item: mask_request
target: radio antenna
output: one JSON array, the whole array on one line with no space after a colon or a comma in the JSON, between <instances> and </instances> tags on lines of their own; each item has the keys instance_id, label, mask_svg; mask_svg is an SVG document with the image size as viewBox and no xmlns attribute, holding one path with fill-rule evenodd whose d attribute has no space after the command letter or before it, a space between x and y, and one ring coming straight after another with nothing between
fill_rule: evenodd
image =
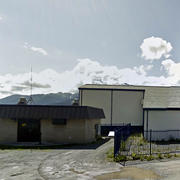
<instances>
[{"instance_id":1,"label":"radio antenna","mask_svg":"<svg viewBox=\"0 0 180 180\"><path fill-rule=\"evenodd\" d=\"M32 95L33 91L32 93L33 88L33 84L32 71L32 66L31 66L30 79L30 98L29 96L28 104L33 104L33 99Z\"/></svg>"}]
</instances>

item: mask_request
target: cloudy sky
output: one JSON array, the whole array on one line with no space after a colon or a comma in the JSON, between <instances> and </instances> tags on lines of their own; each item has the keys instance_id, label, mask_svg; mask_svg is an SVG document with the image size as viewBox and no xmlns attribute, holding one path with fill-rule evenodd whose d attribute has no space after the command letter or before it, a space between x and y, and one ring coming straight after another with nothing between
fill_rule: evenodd
<instances>
[{"instance_id":1,"label":"cloudy sky","mask_svg":"<svg viewBox=\"0 0 180 180\"><path fill-rule=\"evenodd\" d=\"M180 13L179 9L180 5L180 0L174 0L173 1L163 0L78 0L0 0L0 98L13 94L30 94L30 68L33 67L33 93L73 92L81 85L87 83L121 84L125 83L139 85L180 85Z\"/></svg>"}]
</instances>

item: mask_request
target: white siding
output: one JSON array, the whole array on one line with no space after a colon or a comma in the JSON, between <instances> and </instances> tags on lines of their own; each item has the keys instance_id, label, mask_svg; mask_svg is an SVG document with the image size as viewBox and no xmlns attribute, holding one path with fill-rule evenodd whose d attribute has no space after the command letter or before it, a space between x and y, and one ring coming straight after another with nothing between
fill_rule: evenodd
<instances>
[{"instance_id":1,"label":"white siding","mask_svg":"<svg viewBox=\"0 0 180 180\"><path fill-rule=\"evenodd\" d=\"M157 110L159 111L149 111L148 116L148 129L157 130L175 130L179 129L180 131L180 111L176 111L172 110L163 111Z\"/></svg>"},{"instance_id":2,"label":"white siding","mask_svg":"<svg viewBox=\"0 0 180 180\"><path fill-rule=\"evenodd\" d=\"M126 123L130 123L133 125L142 125L143 121L143 110L142 105L143 95L143 91L113 91L113 123L122 123L120 122Z\"/></svg>"},{"instance_id":3,"label":"white siding","mask_svg":"<svg viewBox=\"0 0 180 180\"><path fill-rule=\"evenodd\" d=\"M151 111L149 109L148 114L148 130L153 129L151 130L156 132L152 132L152 140L167 140L172 138L177 139L179 139L180 137L180 131L176 131L176 130L180 130L180 111L172 110L165 110L167 111L161 110L157 110ZM145 127L147 122L146 120ZM147 137L147 136L148 135L144 136ZM149 139L149 134L148 137Z\"/></svg>"},{"instance_id":4,"label":"white siding","mask_svg":"<svg viewBox=\"0 0 180 180\"><path fill-rule=\"evenodd\" d=\"M81 105L86 106L90 106L94 107L101 108L104 110L105 116L106 118L101 120L101 124L106 123L110 123L111 115L111 91L109 90L81 90L81 96L80 102L82 102Z\"/></svg>"}]
</instances>

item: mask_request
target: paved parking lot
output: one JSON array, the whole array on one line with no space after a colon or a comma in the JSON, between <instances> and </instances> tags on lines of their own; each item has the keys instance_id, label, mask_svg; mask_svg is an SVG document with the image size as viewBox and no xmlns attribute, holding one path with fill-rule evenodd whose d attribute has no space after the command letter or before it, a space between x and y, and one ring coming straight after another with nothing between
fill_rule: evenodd
<instances>
[{"instance_id":1,"label":"paved parking lot","mask_svg":"<svg viewBox=\"0 0 180 180\"><path fill-rule=\"evenodd\" d=\"M105 144L95 149L93 146L88 147L75 147L71 149L46 150L0 150L0 180L5 180L16 179L18 180L23 179L32 180L55 179L65 179L63 180L70 179L93 179L93 175L94 176L107 172L118 171L121 165L113 163L108 162L104 163L105 154L111 145L112 147L112 142L110 141ZM79 148L84 148L80 150Z\"/></svg>"},{"instance_id":2,"label":"paved parking lot","mask_svg":"<svg viewBox=\"0 0 180 180\"><path fill-rule=\"evenodd\" d=\"M49 150L0 150L0 180L39 180L52 180L56 179L71 180L85 180L100 179L100 175L107 173L115 172L119 171L119 172L123 171L123 179L127 178L132 179L136 179L137 176L128 176L131 174L128 170L124 171L124 167L120 164L108 162L105 159L105 154L109 148L113 145L113 141L108 141L108 142L97 148L88 147L81 149L77 147L69 149ZM162 177L162 179L180 179L180 160L172 160L168 162L153 162L141 164L133 165L129 166L133 169L134 174L141 172L145 169L145 170L149 170L150 174L155 173ZM146 180L148 179L146 175Z\"/></svg>"}]
</instances>

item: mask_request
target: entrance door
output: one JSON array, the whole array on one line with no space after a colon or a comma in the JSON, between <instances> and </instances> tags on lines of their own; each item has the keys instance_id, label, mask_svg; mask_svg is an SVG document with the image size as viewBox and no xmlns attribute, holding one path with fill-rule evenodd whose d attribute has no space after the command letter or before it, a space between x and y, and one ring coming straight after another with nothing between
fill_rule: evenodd
<instances>
[{"instance_id":1,"label":"entrance door","mask_svg":"<svg viewBox=\"0 0 180 180\"><path fill-rule=\"evenodd\" d=\"M20 142L39 142L41 141L40 124L40 120L36 119L18 119L18 136L17 141Z\"/></svg>"}]
</instances>

